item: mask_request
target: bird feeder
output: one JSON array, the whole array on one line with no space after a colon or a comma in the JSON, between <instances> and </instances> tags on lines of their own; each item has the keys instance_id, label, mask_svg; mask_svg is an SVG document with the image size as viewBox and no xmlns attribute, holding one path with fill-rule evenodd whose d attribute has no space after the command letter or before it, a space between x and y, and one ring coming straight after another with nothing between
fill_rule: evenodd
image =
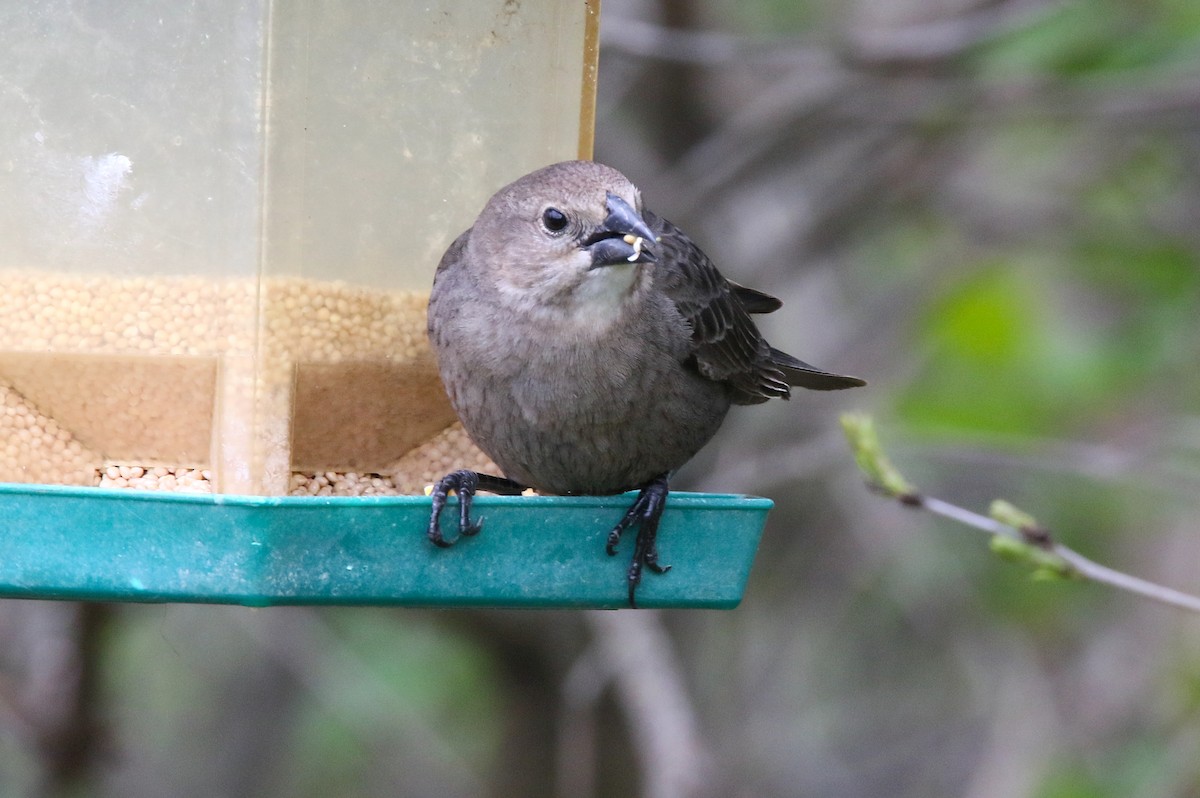
<instances>
[{"instance_id":1,"label":"bird feeder","mask_svg":"<svg viewBox=\"0 0 1200 798\"><path fill-rule=\"evenodd\" d=\"M420 488L451 468L488 466L460 429L442 391L425 333L425 308L438 258L496 188L545 163L591 155L599 0L593 2L295 3L225 0L204 4L33 1L0 9L0 380L0 483L0 543L0 595L262 603L329 602L620 605L624 566L578 533L622 512L626 499L484 498L478 504L490 527L474 544L447 553L424 544L429 505ZM644 603L728 606L740 597L750 559L741 572L716 579L701 569L670 574L676 592L646 584ZM724 497L692 497L709 512L726 505L751 528L745 553L752 557L766 506ZM684 496L665 525L690 526ZM601 573L612 582L604 593L577 584ZM693 590L701 579L721 587L722 595Z\"/></svg>"}]
</instances>

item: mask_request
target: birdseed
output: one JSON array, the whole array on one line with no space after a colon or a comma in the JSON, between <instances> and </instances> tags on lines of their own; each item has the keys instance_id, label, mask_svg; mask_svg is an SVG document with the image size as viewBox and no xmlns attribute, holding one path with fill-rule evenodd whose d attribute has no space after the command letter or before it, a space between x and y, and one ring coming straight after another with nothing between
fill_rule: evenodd
<instances>
[{"instance_id":1,"label":"birdseed","mask_svg":"<svg viewBox=\"0 0 1200 798\"><path fill-rule=\"evenodd\" d=\"M190 277L119 278L7 270L0 279L0 480L138 489L262 494L367 495L374 493L419 493L429 474L486 462L456 422L439 382L425 332L428 292L376 290L339 283L284 276L260 281Z\"/></svg>"}]
</instances>

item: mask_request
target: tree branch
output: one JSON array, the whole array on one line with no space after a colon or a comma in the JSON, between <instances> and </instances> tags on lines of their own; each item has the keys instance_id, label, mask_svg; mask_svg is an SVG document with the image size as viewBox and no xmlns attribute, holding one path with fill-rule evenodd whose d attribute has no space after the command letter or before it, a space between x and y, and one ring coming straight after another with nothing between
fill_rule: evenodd
<instances>
[{"instance_id":1,"label":"tree branch","mask_svg":"<svg viewBox=\"0 0 1200 798\"><path fill-rule=\"evenodd\" d=\"M1001 499L993 502L988 516L982 515L934 497L922 495L903 477L882 451L871 416L845 413L840 420L859 466L873 489L910 507L922 509L991 535L991 549L1000 556L1026 564L1034 569L1035 576L1046 578L1086 579L1135 594L1174 607L1200 613L1200 598L1104 566L1055 541L1049 531L1037 523L1033 517Z\"/></svg>"},{"instance_id":2,"label":"tree branch","mask_svg":"<svg viewBox=\"0 0 1200 798\"><path fill-rule=\"evenodd\" d=\"M641 759L642 793L651 798L681 798L711 794L711 769L693 705L685 687L683 674L658 614L652 611L630 612L594 611L585 615L592 632L596 648L616 688L619 701L629 722L634 747Z\"/></svg>"}]
</instances>

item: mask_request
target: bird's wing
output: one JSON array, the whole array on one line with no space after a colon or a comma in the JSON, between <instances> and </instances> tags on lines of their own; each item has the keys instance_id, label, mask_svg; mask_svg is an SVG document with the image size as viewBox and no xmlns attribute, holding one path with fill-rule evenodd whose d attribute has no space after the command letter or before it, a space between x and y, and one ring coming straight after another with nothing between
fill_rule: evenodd
<instances>
[{"instance_id":1,"label":"bird's wing","mask_svg":"<svg viewBox=\"0 0 1200 798\"><path fill-rule=\"evenodd\" d=\"M727 281L705 253L672 223L648 211L643 215L659 241L654 248L659 261L650 267L656 284L672 301L691 326L695 367L705 378L726 383L732 388L734 403L755 404L773 397L790 397L790 385L819 390L834 390L864 384L861 380L823 371L769 346L748 314L773 312L782 305L776 297Z\"/></svg>"},{"instance_id":2,"label":"bird's wing","mask_svg":"<svg viewBox=\"0 0 1200 798\"><path fill-rule=\"evenodd\" d=\"M778 298L752 288L747 287L727 279L727 284L748 313L755 314L764 314L773 312L782 306L782 302Z\"/></svg>"},{"instance_id":3,"label":"bird's wing","mask_svg":"<svg viewBox=\"0 0 1200 798\"><path fill-rule=\"evenodd\" d=\"M462 262L471 230L469 229L457 237L444 254L436 270L427 313L427 331L432 338L437 339L439 324L443 324L458 313L458 308L448 304L439 309L439 302L446 285L446 281L455 279L452 273Z\"/></svg>"}]
</instances>

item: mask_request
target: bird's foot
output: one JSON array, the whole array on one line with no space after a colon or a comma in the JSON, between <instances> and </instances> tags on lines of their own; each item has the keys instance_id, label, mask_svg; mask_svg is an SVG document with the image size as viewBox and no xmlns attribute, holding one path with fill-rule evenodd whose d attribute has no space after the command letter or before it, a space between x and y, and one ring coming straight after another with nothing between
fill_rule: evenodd
<instances>
[{"instance_id":1,"label":"bird's foot","mask_svg":"<svg viewBox=\"0 0 1200 798\"><path fill-rule=\"evenodd\" d=\"M427 534L430 542L445 549L457 542L458 538L448 539L441 533L440 518L451 491L458 496L459 511L458 536L471 536L477 534L482 528L484 518L472 521L470 512L475 492L479 490L505 495L518 495L526 488L509 479L464 469L449 473L435 484L431 493L432 508Z\"/></svg>"},{"instance_id":2,"label":"bird's foot","mask_svg":"<svg viewBox=\"0 0 1200 798\"><path fill-rule=\"evenodd\" d=\"M645 567L658 575L670 571L670 567L659 564L656 541L658 527L669 491L667 474L663 474L642 487L635 502L608 535L606 550L609 555L614 555L623 533L636 523L638 530L633 556L627 574L630 607L636 608L635 594Z\"/></svg>"}]
</instances>

